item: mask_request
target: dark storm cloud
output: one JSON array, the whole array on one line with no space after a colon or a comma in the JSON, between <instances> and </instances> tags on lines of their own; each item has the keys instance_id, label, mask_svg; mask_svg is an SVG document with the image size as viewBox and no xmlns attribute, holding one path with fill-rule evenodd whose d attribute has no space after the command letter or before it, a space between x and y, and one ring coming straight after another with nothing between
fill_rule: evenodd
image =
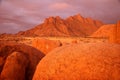
<instances>
[{"instance_id":1,"label":"dark storm cloud","mask_svg":"<svg viewBox=\"0 0 120 80\"><path fill-rule=\"evenodd\" d=\"M44 18L51 16L56 16L58 15L62 17L62 18L66 18L68 16L74 15L80 13L82 16L87 17L92 17L92 18L100 20L106 23L114 23L118 20L120 20L120 0L2 0L2 4L0 4L0 33L4 32L13 33L17 32L21 30L25 30L31 28L40 23L43 22Z\"/></svg>"}]
</instances>

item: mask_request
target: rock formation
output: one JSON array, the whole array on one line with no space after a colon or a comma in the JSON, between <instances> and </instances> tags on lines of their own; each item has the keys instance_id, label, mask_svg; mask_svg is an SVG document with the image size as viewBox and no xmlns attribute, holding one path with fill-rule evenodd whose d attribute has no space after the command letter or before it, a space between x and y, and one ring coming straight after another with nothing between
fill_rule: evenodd
<instances>
[{"instance_id":1,"label":"rock formation","mask_svg":"<svg viewBox=\"0 0 120 80\"><path fill-rule=\"evenodd\" d=\"M96 37L105 38L109 38L113 33L114 31L115 33L114 29L116 25L115 24L111 24L109 25L104 25L99 28L96 32L92 34L92 37Z\"/></svg>"},{"instance_id":2,"label":"rock formation","mask_svg":"<svg viewBox=\"0 0 120 80\"><path fill-rule=\"evenodd\" d=\"M54 41L46 39L37 39L33 41L32 46L36 48L42 52L42 53L46 54L56 48L61 46L62 45L60 41Z\"/></svg>"},{"instance_id":3,"label":"rock formation","mask_svg":"<svg viewBox=\"0 0 120 80\"><path fill-rule=\"evenodd\" d=\"M33 75L36 68L36 66L40 60L44 57L44 54L39 51L36 49L32 47L22 44L18 44L11 42L0 42L0 56L2 64L0 66L0 71L1 69L0 74L2 72L4 64L6 64L9 62L8 60L7 63L6 62L7 57L12 54L12 53L16 51L17 52L23 53L27 55L27 58L28 64L25 65L28 65L26 69L26 75L25 73L26 79L27 80L31 80ZM4 69L6 68L5 66ZM26 62L25 60L24 62ZM11 62L10 64L12 64Z\"/></svg>"},{"instance_id":4,"label":"rock formation","mask_svg":"<svg viewBox=\"0 0 120 80\"><path fill-rule=\"evenodd\" d=\"M116 31L117 35L116 37L117 39L117 43L120 43L120 21L118 21L117 26L117 33Z\"/></svg>"},{"instance_id":5,"label":"rock formation","mask_svg":"<svg viewBox=\"0 0 120 80\"><path fill-rule=\"evenodd\" d=\"M79 37L83 36L81 37L87 36L91 34L97 30L102 24L103 26L103 23L99 21L93 20L90 18L85 18L78 14L78 15L68 17L70 18L64 19L66 20L60 18L59 16L55 17L50 17L45 20L44 23L41 24L32 29L25 31L17 33L17 35L32 36L54 36L52 37L58 36L56 37L63 36L81 36Z\"/></svg>"},{"instance_id":6,"label":"rock formation","mask_svg":"<svg viewBox=\"0 0 120 80\"><path fill-rule=\"evenodd\" d=\"M66 46L65 46L58 48L51 52L42 59L39 63L35 72L34 77L33 75L33 80L120 80L120 60L120 45L115 44L101 43L85 43L83 44L77 44Z\"/></svg>"},{"instance_id":7,"label":"rock formation","mask_svg":"<svg viewBox=\"0 0 120 80\"><path fill-rule=\"evenodd\" d=\"M113 30L114 32L110 35L112 35L109 40L111 43L119 43L120 45L120 22L119 20Z\"/></svg>"},{"instance_id":8,"label":"rock formation","mask_svg":"<svg viewBox=\"0 0 120 80\"><path fill-rule=\"evenodd\" d=\"M104 38L108 38L110 43L120 43L120 22L119 20L117 24L105 25L100 27L102 28L100 28L94 33L93 34L91 37L95 37Z\"/></svg>"},{"instance_id":9,"label":"rock formation","mask_svg":"<svg viewBox=\"0 0 120 80\"><path fill-rule=\"evenodd\" d=\"M26 68L28 67L28 63L27 56L25 54L17 52L14 52L8 56L6 60L6 62L1 73L1 79L0 80L26 80L26 76L25 78L26 72Z\"/></svg>"}]
</instances>

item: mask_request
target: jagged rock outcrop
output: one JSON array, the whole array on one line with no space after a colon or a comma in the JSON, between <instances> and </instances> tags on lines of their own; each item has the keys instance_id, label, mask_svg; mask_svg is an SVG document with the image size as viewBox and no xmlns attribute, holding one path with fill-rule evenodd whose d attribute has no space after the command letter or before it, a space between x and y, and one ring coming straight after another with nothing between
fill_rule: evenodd
<instances>
[{"instance_id":1,"label":"jagged rock outcrop","mask_svg":"<svg viewBox=\"0 0 120 80\"><path fill-rule=\"evenodd\" d=\"M117 38L116 42L119 43L120 43L120 21L118 21L117 26L117 34L116 38Z\"/></svg>"},{"instance_id":2,"label":"jagged rock outcrop","mask_svg":"<svg viewBox=\"0 0 120 80\"><path fill-rule=\"evenodd\" d=\"M13 37L17 36L13 34L3 33L4 34L0 34L0 38L5 38L9 37Z\"/></svg>"},{"instance_id":3,"label":"jagged rock outcrop","mask_svg":"<svg viewBox=\"0 0 120 80\"><path fill-rule=\"evenodd\" d=\"M34 77L33 75L33 80L120 80L120 60L120 45L115 44L101 43L83 43L85 44L80 44L65 46L58 48L51 52L42 59L39 63L35 72Z\"/></svg>"},{"instance_id":4,"label":"jagged rock outcrop","mask_svg":"<svg viewBox=\"0 0 120 80\"><path fill-rule=\"evenodd\" d=\"M0 74L2 72L3 68L3 67L6 62L7 57L12 54L12 53L16 51L17 52L23 53L27 55L27 58L28 64L25 65L28 65L26 69L26 73L25 76L26 80L31 80L33 75L36 68L36 66L40 60L44 57L44 54L36 49L30 46L28 46L23 44L19 44L11 42L0 42L0 56L2 64L0 66L0 71L1 69Z\"/></svg>"},{"instance_id":5,"label":"jagged rock outcrop","mask_svg":"<svg viewBox=\"0 0 120 80\"><path fill-rule=\"evenodd\" d=\"M76 16L72 16L68 18L65 20L67 24L68 29L69 29L71 37L72 36L77 36L84 37L90 35L98 29L102 24L101 22L101 25L97 26L99 25L96 25L95 20L93 20L89 18L90 19L86 18L83 18L83 17L79 15L74 15Z\"/></svg>"},{"instance_id":6,"label":"jagged rock outcrop","mask_svg":"<svg viewBox=\"0 0 120 80\"><path fill-rule=\"evenodd\" d=\"M26 75L25 77L26 73L26 69L28 66L28 62L27 58L28 60L27 55L24 54L19 52L14 52L8 56L6 60L6 62L1 73L1 75L0 80L26 80Z\"/></svg>"},{"instance_id":7,"label":"jagged rock outcrop","mask_svg":"<svg viewBox=\"0 0 120 80\"><path fill-rule=\"evenodd\" d=\"M110 43L120 43L120 22L119 20L116 24L112 24L101 26L101 28L99 28L96 32L91 35L91 37L95 37L104 38L108 38Z\"/></svg>"},{"instance_id":8,"label":"jagged rock outcrop","mask_svg":"<svg viewBox=\"0 0 120 80\"><path fill-rule=\"evenodd\" d=\"M56 41L45 39L36 39L34 40L33 41L32 46L36 48L42 52L42 53L46 54L56 48L62 46L62 43L60 41Z\"/></svg>"},{"instance_id":9,"label":"jagged rock outcrop","mask_svg":"<svg viewBox=\"0 0 120 80\"><path fill-rule=\"evenodd\" d=\"M115 33L114 28L117 26L114 24L110 24L108 25L104 25L99 28L96 32L91 35L91 37L96 37L105 38L109 38L113 33L114 31Z\"/></svg>"},{"instance_id":10,"label":"jagged rock outcrop","mask_svg":"<svg viewBox=\"0 0 120 80\"><path fill-rule=\"evenodd\" d=\"M103 26L103 23L99 21L93 20L90 18L85 18L78 14L78 15L68 17L70 18L65 19L61 19L59 16L55 17L50 17L45 20L44 23L41 24L37 26L36 27L29 30L17 33L17 35L32 36L51 36L55 37L56 35L57 37L61 36L59 37L64 36L81 36L79 37L87 36L91 34L97 30L102 24Z\"/></svg>"},{"instance_id":11,"label":"jagged rock outcrop","mask_svg":"<svg viewBox=\"0 0 120 80\"><path fill-rule=\"evenodd\" d=\"M112 43L119 43L120 45L120 22L119 20L113 30L115 32L112 33L109 41Z\"/></svg>"}]
</instances>

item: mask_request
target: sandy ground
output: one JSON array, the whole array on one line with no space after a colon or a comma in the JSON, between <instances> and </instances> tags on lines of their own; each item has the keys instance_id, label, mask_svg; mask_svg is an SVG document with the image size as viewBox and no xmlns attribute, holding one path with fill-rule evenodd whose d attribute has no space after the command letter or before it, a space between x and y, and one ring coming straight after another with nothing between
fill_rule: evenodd
<instances>
[{"instance_id":1,"label":"sandy ground","mask_svg":"<svg viewBox=\"0 0 120 80\"><path fill-rule=\"evenodd\" d=\"M90 43L90 42L94 43L105 42L105 43L109 41L108 40L107 38L99 38L85 37L87 38L79 37L9 37L5 38L0 38L0 41L9 41L21 43L24 43L28 45L31 45L33 40L38 39L44 39L42 38L50 40L59 41L62 43L67 43L65 44L69 43L67 44L72 43Z\"/></svg>"}]
</instances>

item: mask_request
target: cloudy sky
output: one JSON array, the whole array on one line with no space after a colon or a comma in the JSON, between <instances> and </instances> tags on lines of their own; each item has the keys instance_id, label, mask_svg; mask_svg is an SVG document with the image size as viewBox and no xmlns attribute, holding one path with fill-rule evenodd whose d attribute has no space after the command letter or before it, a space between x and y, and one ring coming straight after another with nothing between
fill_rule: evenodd
<instances>
[{"instance_id":1,"label":"cloudy sky","mask_svg":"<svg viewBox=\"0 0 120 80\"><path fill-rule=\"evenodd\" d=\"M120 21L120 0L0 0L0 33L5 33L3 32L10 33L15 33L22 30L26 30L31 28L39 24L44 21L44 19L50 16L59 16L63 18L80 13L83 17L91 17L91 18L103 21L105 23L116 23L119 19Z\"/></svg>"}]
</instances>

